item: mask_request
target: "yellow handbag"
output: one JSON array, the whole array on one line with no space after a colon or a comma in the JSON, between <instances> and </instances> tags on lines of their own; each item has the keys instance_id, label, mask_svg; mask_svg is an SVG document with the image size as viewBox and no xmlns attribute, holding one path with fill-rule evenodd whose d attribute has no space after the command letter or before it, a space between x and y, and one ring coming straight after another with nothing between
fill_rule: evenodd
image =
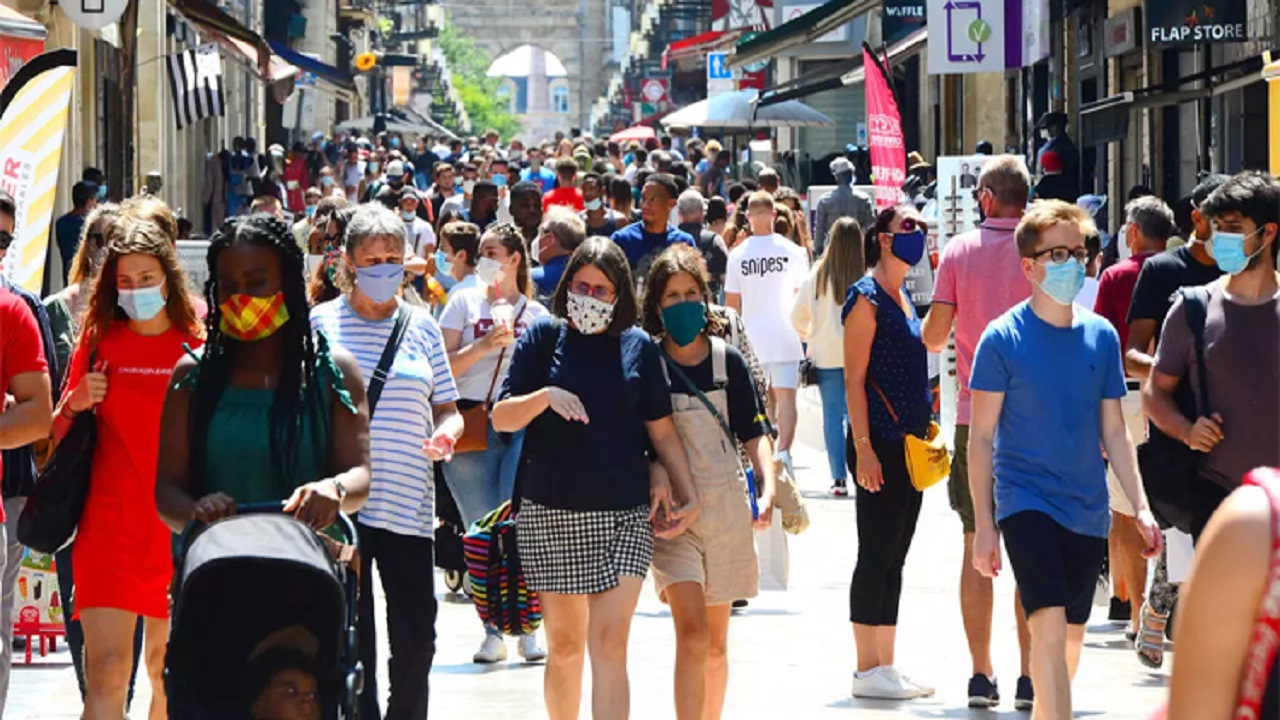
<instances>
[{"instance_id":1,"label":"yellow handbag","mask_svg":"<svg viewBox=\"0 0 1280 720\"><path fill-rule=\"evenodd\" d=\"M938 483L949 476L951 468L951 458L938 423L931 420L924 439L913 434L904 432L904 442L905 462L913 487L921 492ZM875 383L868 381L879 395L895 423L901 425L899 418L888 399Z\"/></svg>"}]
</instances>

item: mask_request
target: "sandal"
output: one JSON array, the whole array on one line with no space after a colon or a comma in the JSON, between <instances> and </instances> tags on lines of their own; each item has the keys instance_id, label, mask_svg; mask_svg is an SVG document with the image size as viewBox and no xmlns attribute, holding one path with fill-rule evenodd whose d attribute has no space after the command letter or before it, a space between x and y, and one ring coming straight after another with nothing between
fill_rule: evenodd
<instances>
[{"instance_id":1,"label":"sandal","mask_svg":"<svg viewBox=\"0 0 1280 720\"><path fill-rule=\"evenodd\" d=\"M1163 666L1164 646L1164 637L1169 618L1168 613L1160 613L1151 608L1149 604L1144 604L1142 609L1140 630L1134 646L1139 659L1147 668L1158 669Z\"/></svg>"}]
</instances>

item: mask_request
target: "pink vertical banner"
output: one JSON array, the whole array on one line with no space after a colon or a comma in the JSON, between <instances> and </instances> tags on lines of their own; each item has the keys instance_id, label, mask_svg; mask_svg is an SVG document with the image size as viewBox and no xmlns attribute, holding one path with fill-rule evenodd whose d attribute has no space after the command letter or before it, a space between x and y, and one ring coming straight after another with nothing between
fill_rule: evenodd
<instances>
[{"instance_id":1,"label":"pink vertical banner","mask_svg":"<svg viewBox=\"0 0 1280 720\"><path fill-rule=\"evenodd\" d=\"M877 210L897 205L902 196L901 188L906 178L906 151L899 110L887 77L887 69L865 44L863 48L868 139Z\"/></svg>"}]
</instances>

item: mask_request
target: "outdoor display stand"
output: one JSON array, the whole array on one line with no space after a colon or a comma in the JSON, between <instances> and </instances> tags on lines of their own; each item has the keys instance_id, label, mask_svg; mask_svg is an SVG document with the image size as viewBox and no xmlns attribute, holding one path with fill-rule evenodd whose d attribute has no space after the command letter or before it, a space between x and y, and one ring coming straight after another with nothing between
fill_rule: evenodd
<instances>
[{"instance_id":1,"label":"outdoor display stand","mask_svg":"<svg viewBox=\"0 0 1280 720\"><path fill-rule=\"evenodd\" d=\"M59 593L54 556L28 550L24 552L14 594L13 637L24 637L26 642L24 663L31 664L33 649L38 641L41 658L56 650L57 638L65 637L64 614L64 602Z\"/></svg>"}]
</instances>

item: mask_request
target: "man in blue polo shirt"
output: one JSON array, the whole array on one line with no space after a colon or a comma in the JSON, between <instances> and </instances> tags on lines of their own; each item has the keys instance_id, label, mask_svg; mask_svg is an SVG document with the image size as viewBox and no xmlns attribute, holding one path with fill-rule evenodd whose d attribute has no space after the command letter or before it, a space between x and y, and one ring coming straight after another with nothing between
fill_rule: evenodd
<instances>
[{"instance_id":1,"label":"man in blue polo shirt","mask_svg":"<svg viewBox=\"0 0 1280 720\"><path fill-rule=\"evenodd\" d=\"M641 221L627 226L614 233L610 239L624 251L630 264L638 289L642 289L643 283L653 259L670 245L680 242L696 248L693 237L670 223L671 212L677 203L679 195L678 186L671 175L663 173L653 173L645 181L641 196Z\"/></svg>"},{"instance_id":2,"label":"man in blue polo shirt","mask_svg":"<svg viewBox=\"0 0 1280 720\"><path fill-rule=\"evenodd\" d=\"M572 254L586 237L586 222L570 209L562 206L555 206L547 209L531 250L540 265L530 270L530 275L536 286L537 298L546 304L554 294Z\"/></svg>"}]
</instances>

